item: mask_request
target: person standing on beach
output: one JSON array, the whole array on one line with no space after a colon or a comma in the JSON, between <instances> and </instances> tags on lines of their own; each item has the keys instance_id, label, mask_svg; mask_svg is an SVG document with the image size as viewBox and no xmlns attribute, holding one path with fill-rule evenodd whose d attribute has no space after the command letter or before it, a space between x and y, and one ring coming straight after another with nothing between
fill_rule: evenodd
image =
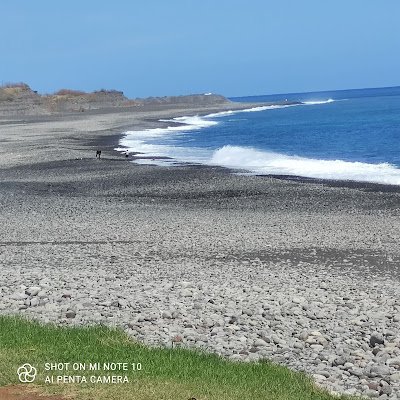
<instances>
[{"instance_id":1,"label":"person standing on beach","mask_svg":"<svg viewBox=\"0 0 400 400\"><path fill-rule=\"evenodd\" d=\"M96 153L96 158L100 159L101 157L101 150L97 150Z\"/></svg>"}]
</instances>

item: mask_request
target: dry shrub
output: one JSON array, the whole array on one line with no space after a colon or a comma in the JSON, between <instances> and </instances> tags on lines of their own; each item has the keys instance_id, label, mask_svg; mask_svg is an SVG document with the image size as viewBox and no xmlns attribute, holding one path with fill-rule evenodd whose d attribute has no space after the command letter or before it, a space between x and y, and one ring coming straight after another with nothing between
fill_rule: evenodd
<instances>
[{"instance_id":1,"label":"dry shrub","mask_svg":"<svg viewBox=\"0 0 400 400\"><path fill-rule=\"evenodd\" d=\"M30 89L29 85L23 82L14 82L16 83L10 82L5 82L7 83L2 83L0 86L0 88L4 89L5 88L15 88L26 89Z\"/></svg>"},{"instance_id":2,"label":"dry shrub","mask_svg":"<svg viewBox=\"0 0 400 400\"><path fill-rule=\"evenodd\" d=\"M68 96L66 95L73 96L79 96L87 94L85 93L87 92L77 90L65 89L60 89L60 90L54 93L54 95L63 96Z\"/></svg>"}]
</instances>

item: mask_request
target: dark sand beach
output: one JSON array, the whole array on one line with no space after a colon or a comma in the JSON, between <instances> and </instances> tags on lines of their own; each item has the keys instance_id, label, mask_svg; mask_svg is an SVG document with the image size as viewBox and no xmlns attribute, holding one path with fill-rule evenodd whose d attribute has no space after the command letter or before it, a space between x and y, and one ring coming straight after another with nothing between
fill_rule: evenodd
<instances>
[{"instance_id":1,"label":"dark sand beach","mask_svg":"<svg viewBox=\"0 0 400 400\"><path fill-rule=\"evenodd\" d=\"M201 347L235 360L256 360L266 357L312 374L317 382L335 391L398 398L400 382L400 246L400 192L398 187L347 182L313 181L299 178L237 175L223 168L199 166L161 167L133 164L134 154L127 158L114 150L123 131L157 126L159 118L208 113L232 108L231 104L217 107L154 106L51 115L1 117L0 126L0 312L21 314L47 321L56 321L63 324L80 324L98 322L120 326L146 344L168 345L173 334L181 334L189 347ZM374 337L379 338L379 351L373 350ZM97 149L103 150L101 160L94 158Z\"/></svg>"}]
</instances>

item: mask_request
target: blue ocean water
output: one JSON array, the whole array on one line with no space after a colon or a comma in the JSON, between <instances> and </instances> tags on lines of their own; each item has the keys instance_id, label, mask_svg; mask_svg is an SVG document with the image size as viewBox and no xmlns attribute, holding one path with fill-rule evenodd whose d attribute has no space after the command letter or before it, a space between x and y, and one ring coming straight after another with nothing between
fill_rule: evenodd
<instances>
[{"instance_id":1,"label":"blue ocean water","mask_svg":"<svg viewBox=\"0 0 400 400\"><path fill-rule=\"evenodd\" d=\"M258 107L239 112L224 112L201 117L182 117L167 121L168 127L143 131L127 132L120 144L131 151L143 153L143 158L136 162L167 164L195 163L223 166L256 174L294 175L314 178L364 181L400 185L400 87L393 88L365 89L310 93L288 94L235 98L230 100L245 102L301 101L301 105L286 106ZM153 160L157 157L169 157L169 160Z\"/></svg>"}]
</instances>

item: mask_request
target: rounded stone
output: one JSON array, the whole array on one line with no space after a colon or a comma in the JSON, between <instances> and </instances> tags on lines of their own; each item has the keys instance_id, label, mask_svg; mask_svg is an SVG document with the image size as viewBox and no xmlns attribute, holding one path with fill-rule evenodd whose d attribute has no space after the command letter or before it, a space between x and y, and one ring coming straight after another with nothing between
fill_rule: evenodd
<instances>
[{"instance_id":1,"label":"rounded stone","mask_svg":"<svg viewBox=\"0 0 400 400\"><path fill-rule=\"evenodd\" d=\"M70 310L66 312L66 318L72 319L76 317L76 312L72 310Z\"/></svg>"},{"instance_id":2,"label":"rounded stone","mask_svg":"<svg viewBox=\"0 0 400 400\"><path fill-rule=\"evenodd\" d=\"M377 332L373 332L375 333L372 333L369 342L371 347L375 347L375 346L380 344L384 344L384 339L383 335Z\"/></svg>"},{"instance_id":3,"label":"rounded stone","mask_svg":"<svg viewBox=\"0 0 400 400\"><path fill-rule=\"evenodd\" d=\"M38 295L41 290L41 287L35 286L33 286L26 289L26 294L28 294L30 296L34 296Z\"/></svg>"}]
</instances>

